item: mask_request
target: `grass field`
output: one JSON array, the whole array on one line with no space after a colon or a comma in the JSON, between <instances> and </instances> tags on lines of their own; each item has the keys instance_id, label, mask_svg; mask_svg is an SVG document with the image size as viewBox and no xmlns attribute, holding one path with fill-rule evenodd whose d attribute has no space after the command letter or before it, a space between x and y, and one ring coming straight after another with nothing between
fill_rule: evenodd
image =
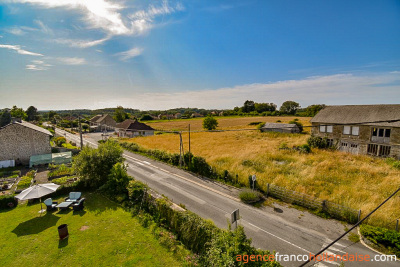
<instances>
[{"instance_id":1,"label":"grass field","mask_svg":"<svg viewBox=\"0 0 400 267\"><path fill-rule=\"evenodd\" d=\"M2 266L132 266L180 266L184 265L167 248L162 246L150 231L142 227L136 218L114 203L95 193L85 193L86 207L84 211L74 212L60 212L46 213L39 218L40 204L18 206L12 210L0 212L0 238L1 242L0 249L0 261ZM69 238L59 242L57 226L63 224L68 224Z\"/></svg>"},{"instance_id":2,"label":"grass field","mask_svg":"<svg viewBox=\"0 0 400 267\"><path fill-rule=\"evenodd\" d=\"M283 123L287 123L292 120L297 118L304 125L311 125L309 122L310 118L300 117L215 117L218 121L218 126L217 130L224 130L247 129L256 129L258 125L249 125L250 123L255 122L267 122L274 123L280 121ZM188 131L188 125L190 124L191 131L203 131L202 124L204 118L195 118L191 119L187 119L173 120L169 121L167 120L149 121L145 123L157 130L178 131ZM305 131L309 131L309 128L305 128Z\"/></svg>"},{"instance_id":3,"label":"grass field","mask_svg":"<svg viewBox=\"0 0 400 267\"><path fill-rule=\"evenodd\" d=\"M305 144L309 134L261 133L257 131L228 131L226 132L191 132L191 152L195 155L204 157L209 163L220 171L227 170L233 175L238 174L240 179L247 184L247 175L256 174L260 185L265 188L267 183L271 183L320 198L325 199L357 209L361 209L364 216L399 187L400 183L400 171L389 166L385 160L362 155L353 155L337 151L313 149L313 154L300 154L296 151L279 150L279 146L285 143L290 147ZM179 136L172 134L162 134L153 136L130 139L129 141L137 143L146 148L155 148L172 152L179 152ZM374 225L394 227L395 222L400 216L400 196L397 196L383 206L368 222ZM285 122L294 119L289 117L247 117L243 118L217 118L222 129L247 129L255 126L249 126L249 122L260 121L274 122L278 120ZM158 129L171 130L184 129L190 121L192 129L201 130L202 118L189 121L154 122L151 126ZM184 149L188 151L188 133L183 133ZM298 118L305 125L309 125L308 118Z\"/></svg>"}]
</instances>

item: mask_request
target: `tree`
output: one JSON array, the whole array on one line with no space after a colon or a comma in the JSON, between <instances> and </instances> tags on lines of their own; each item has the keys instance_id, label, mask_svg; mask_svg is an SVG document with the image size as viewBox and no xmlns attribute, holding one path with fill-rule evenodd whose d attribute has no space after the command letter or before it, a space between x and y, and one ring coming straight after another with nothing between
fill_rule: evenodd
<instances>
[{"instance_id":1,"label":"tree","mask_svg":"<svg viewBox=\"0 0 400 267\"><path fill-rule=\"evenodd\" d=\"M242 112L247 113L251 112L255 110L255 105L254 101L246 100L243 107L242 108Z\"/></svg>"},{"instance_id":2,"label":"tree","mask_svg":"<svg viewBox=\"0 0 400 267\"><path fill-rule=\"evenodd\" d=\"M116 141L108 140L104 143L99 145L98 149L91 148L87 146L83 148L79 154L74 158L73 163L73 168L78 175L82 178L86 185L94 188L98 188L106 183L109 175L113 166L117 163L121 163L125 160L122 155L123 154L123 150Z\"/></svg>"},{"instance_id":3,"label":"tree","mask_svg":"<svg viewBox=\"0 0 400 267\"><path fill-rule=\"evenodd\" d=\"M292 101L285 101L280 108L280 112L283 114L285 114L294 115L296 112L300 107L299 103Z\"/></svg>"},{"instance_id":4,"label":"tree","mask_svg":"<svg viewBox=\"0 0 400 267\"><path fill-rule=\"evenodd\" d=\"M118 123L122 122L127 119L129 118L129 114L125 113L124 108L122 106L118 106L115 110L113 119Z\"/></svg>"},{"instance_id":5,"label":"tree","mask_svg":"<svg viewBox=\"0 0 400 267\"><path fill-rule=\"evenodd\" d=\"M203 121L203 128L207 130L214 130L216 129L218 125L218 121L213 117L211 116L207 116Z\"/></svg>"},{"instance_id":6,"label":"tree","mask_svg":"<svg viewBox=\"0 0 400 267\"><path fill-rule=\"evenodd\" d=\"M26 111L27 117L27 121L33 121L37 120L38 115L37 108L33 106L30 106Z\"/></svg>"},{"instance_id":7,"label":"tree","mask_svg":"<svg viewBox=\"0 0 400 267\"><path fill-rule=\"evenodd\" d=\"M300 131L300 133L302 133L304 129L303 126L304 125L297 120L299 119L294 119L296 120L289 121L289 124L294 124L298 126Z\"/></svg>"},{"instance_id":8,"label":"tree","mask_svg":"<svg viewBox=\"0 0 400 267\"><path fill-rule=\"evenodd\" d=\"M49 111L48 115L48 119L51 120L53 120L54 116L58 114L57 113L53 111Z\"/></svg>"},{"instance_id":9,"label":"tree","mask_svg":"<svg viewBox=\"0 0 400 267\"><path fill-rule=\"evenodd\" d=\"M86 132L88 129L89 131L90 126L86 123L82 123L81 125L82 129Z\"/></svg>"},{"instance_id":10,"label":"tree","mask_svg":"<svg viewBox=\"0 0 400 267\"><path fill-rule=\"evenodd\" d=\"M140 119L142 121L154 120L153 119L153 117L152 116L148 114L144 114Z\"/></svg>"},{"instance_id":11,"label":"tree","mask_svg":"<svg viewBox=\"0 0 400 267\"><path fill-rule=\"evenodd\" d=\"M4 109L2 115L1 113L0 122L0 127L2 127L10 123L11 123L11 115L8 109Z\"/></svg>"},{"instance_id":12,"label":"tree","mask_svg":"<svg viewBox=\"0 0 400 267\"><path fill-rule=\"evenodd\" d=\"M259 114L260 113L268 111L272 111L271 112L276 110L276 105L273 103L255 103L255 112L256 110Z\"/></svg>"},{"instance_id":13,"label":"tree","mask_svg":"<svg viewBox=\"0 0 400 267\"><path fill-rule=\"evenodd\" d=\"M20 119L25 120L27 119L27 115L22 108L19 108L15 105L14 105L10 112L11 113L11 117L18 118L22 118Z\"/></svg>"},{"instance_id":14,"label":"tree","mask_svg":"<svg viewBox=\"0 0 400 267\"><path fill-rule=\"evenodd\" d=\"M311 105L307 107L305 112L305 116L312 117L313 117L321 110L327 106L323 104L314 104L316 105Z\"/></svg>"}]
</instances>

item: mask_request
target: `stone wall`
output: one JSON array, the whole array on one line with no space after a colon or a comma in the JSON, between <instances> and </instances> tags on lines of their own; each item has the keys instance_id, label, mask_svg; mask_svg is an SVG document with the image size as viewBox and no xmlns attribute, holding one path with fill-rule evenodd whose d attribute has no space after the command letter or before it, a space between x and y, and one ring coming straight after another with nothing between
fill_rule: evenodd
<instances>
[{"instance_id":1,"label":"stone wall","mask_svg":"<svg viewBox=\"0 0 400 267\"><path fill-rule=\"evenodd\" d=\"M14 123L6 126L0 129L0 161L5 160L15 160L17 165L18 163L29 164L30 156L34 155L47 154L51 154L51 147L49 142L50 136L46 134L24 126L18 123Z\"/></svg>"}]
</instances>

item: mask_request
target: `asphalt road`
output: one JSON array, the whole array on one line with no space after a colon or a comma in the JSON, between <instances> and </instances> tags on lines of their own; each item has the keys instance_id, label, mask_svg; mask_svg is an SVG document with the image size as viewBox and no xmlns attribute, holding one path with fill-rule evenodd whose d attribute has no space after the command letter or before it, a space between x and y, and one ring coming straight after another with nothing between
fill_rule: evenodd
<instances>
[{"instance_id":1,"label":"asphalt road","mask_svg":"<svg viewBox=\"0 0 400 267\"><path fill-rule=\"evenodd\" d=\"M252 243L254 247L275 251L281 255L280 262L283 266L298 266L304 261L285 261L286 255L304 255L315 254L341 234L340 230L334 230L333 226L339 223L315 217L316 225L323 224L332 225L332 231L319 231L319 227L300 225L268 211L243 204L236 198L237 190L233 188L200 178L181 170L133 153L125 152L124 156L129 165L128 174L147 184L153 189L178 204L184 204L186 208L206 219L211 219L219 228L227 228L228 222L233 211L239 209L241 218L239 224L243 226L248 237L252 238ZM328 255L369 255L372 260L378 254L359 243L355 244L348 240L340 240L327 250ZM376 261L366 262L345 262L345 266L400 266L399 262L380 262ZM97 143L95 139L99 139L99 136L84 136L84 143L97 148ZM323 261L317 263L309 264L306 266L340 266L338 262ZM60 134L79 144L79 137L57 129L56 133Z\"/></svg>"}]
</instances>

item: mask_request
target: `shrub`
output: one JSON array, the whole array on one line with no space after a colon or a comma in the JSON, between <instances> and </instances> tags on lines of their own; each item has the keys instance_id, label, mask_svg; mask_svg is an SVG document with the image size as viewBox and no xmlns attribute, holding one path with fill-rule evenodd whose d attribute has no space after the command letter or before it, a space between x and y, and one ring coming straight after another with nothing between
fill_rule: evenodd
<instances>
[{"instance_id":1,"label":"shrub","mask_svg":"<svg viewBox=\"0 0 400 267\"><path fill-rule=\"evenodd\" d=\"M389 252L394 254L398 257L400 257L400 233L393 230L391 230L379 227L375 227L367 225L361 225L360 230L361 234L374 244L378 246L382 246L388 250Z\"/></svg>"},{"instance_id":2,"label":"shrub","mask_svg":"<svg viewBox=\"0 0 400 267\"><path fill-rule=\"evenodd\" d=\"M247 125L251 126L252 125L258 125L264 122L251 122Z\"/></svg>"},{"instance_id":3,"label":"shrub","mask_svg":"<svg viewBox=\"0 0 400 267\"><path fill-rule=\"evenodd\" d=\"M59 177L61 178L53 179L52 182L59 185L61 185L65 184L69 181L67 180L72 178L69 177Z\"/></svg>"},{"instance_id":4,"label":"shrub","mask_svg":"<svg viewBox=\"0 0 400 267\"><path fill-rule=\"evenodd\" d=\"M203 128L207 130L214 130L216 129L218 125L218 121L213 117L211 116L207 116L203 121Z\"/></svg>"},{"instance_id":5,"label":"shrub","mask_svg":"<svg viewBox=\"0 0 400 267\"><path fill-rule=\"evenodd\" d=\"M1 195L0 198L0 208L1 210L5 209L9 209L14 207L17 206L18 202L17 199L15 199L14 195Z\"/></svg>"},{"instance_id":6,"label":"shrub","mask_svg":"<svg viewBox=\"0 0 400 267\"><path fill-rule=\"evenodd\" d=\"M119 162L114 165L110 171L110 173L108 176L108 181L100 188L103 190L109 193L116 194L120 194L127 193L127 187L131 178L129 176L127 173L127 169L125 165Z\"/></svg>"},{"instance_id":7,"label":"shrub","mask_svg":"<svg viewBox=\"0 0 400 267\"><path fill-rule=\"evenodd\" d=\"M239 195L240 200L245 203L252 203L260 201L262 199L262 195L260 192L251 190L249 189L244 189Z\"/></svg>"},{"instance_id":8,"label":"shrub","mask_svg":"<svg viewBox=\"0 0 400 267\"><path fill-rule=\"evenodd\" d=\"M300 133L303 132L303 124L299 122L297 118L291 121L289 121L289 124L294 124L298 126L300 130Z\"/></svg>"},{"instance_id":9,"label":"shrub","mask_svg":"<svg viewBox=\"0 0 400 267\"><path fill-rule=\"evenodd\" d=\"M326 137L322 138L320 137L312 136L308 138L307 143L310 147L318 148L322 149L324 148L328 148L328 142Z\"/></svg>"},{"instance_id":10,"label":"shrub","mask_svg":"<svg viewBox=\"0 0 400 267\"><path fill-rule=\"evenodd\" d=\"M309 145L308 144L304 144L300 146L299 145L298 149L300 153L307 153L305 154L311 153L311 149Z\"/></svg>"},{"instance_id":11,"label":"shrub","mask_svg":"<svg viewBox=\"0 0 400 267\"><path fill-rule=\"evenodd\" d=\"M63 176L72 175L73 173L73 169L69 167L68 168L65 164L61 164L61 165L57 167L48 173L48 178L58 177L59 176Z\"/></svg>"},{"instance_id":12,"label":"shrub","mask_svg":"<svg viewBox=\"0 0 400 267\"><path fill-rule=\"evenodd\" d=\"M79 175L86 185L94 188L98 188L106 183L111 170L114 165L119 162L121 163L125 160L122 155L123 151L116 141L108 140L103 144L99 144L98 149L94 149L87 146L83 148L79 155L75 156L73 159L73 170Z\"/></svg>"},{"instance_id":13,"label":"shrub","mask_svg":"<svg viewBox=\"0 0 400 267\"><path fill-rule=\"evenodd\" d=\"M57 147L62 147L62 145L66 143L66 141L65 137L58 137L54 139L54 141Z\"/></svg>"},{"instance_id":14,"label":"shrub","mask_svg":"<svg viewBox=\"0 0 400 267\"><path fill-rule=\"evenodd\" d=\"M26 189L26 188L30 187L32 179L32 177L28 176L23 176L18 183L17 189L20 190Z\"/></svg>"}]
</instances>

